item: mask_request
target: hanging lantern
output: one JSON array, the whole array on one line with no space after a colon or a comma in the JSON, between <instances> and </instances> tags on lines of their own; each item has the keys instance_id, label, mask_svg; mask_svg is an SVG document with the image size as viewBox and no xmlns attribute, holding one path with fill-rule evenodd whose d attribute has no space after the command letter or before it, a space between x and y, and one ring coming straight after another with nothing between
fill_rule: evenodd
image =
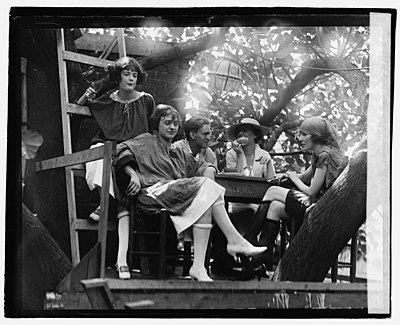
<instances>
[{"instance_id":1,"label":"hanging lantern","mask_svg":"<svg viewBox=\"0 0 400 325\"><path fill-rule=\"evenodd\" d=\"M231 92L236 90L240 84L242 80L241 69L239 65L231 59L224 59L218 62L213 72L209 72L211 76L209 85L211 89L220 93L225 92Z\"/></svg>"}]
</instances>

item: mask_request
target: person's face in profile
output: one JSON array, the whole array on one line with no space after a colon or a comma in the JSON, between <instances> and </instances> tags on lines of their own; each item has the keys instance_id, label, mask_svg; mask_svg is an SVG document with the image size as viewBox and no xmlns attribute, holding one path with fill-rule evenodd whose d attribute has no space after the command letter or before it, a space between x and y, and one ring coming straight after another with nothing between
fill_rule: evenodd
<instances>
[{"instance_id":1,"label":"person's face in profile","mask_svg":"<svg viewBox=\"0 0 400 325\"><path fill-rule=\"evenodd\" d=\"M298 137L299 140L301 144L303 150L312 150L314 146L314 142L312 141L312 137L311 135L304 132L300 131Z\"/></svg>"}]
</instances>

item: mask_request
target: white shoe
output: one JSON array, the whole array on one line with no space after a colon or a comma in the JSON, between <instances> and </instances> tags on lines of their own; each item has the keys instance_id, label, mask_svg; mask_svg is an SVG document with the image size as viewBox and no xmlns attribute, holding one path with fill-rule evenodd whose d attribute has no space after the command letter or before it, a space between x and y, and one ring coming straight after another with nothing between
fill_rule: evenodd
<instances>
[{"instance_id":1,"label":"white shoe","mask_svg":"<svg viewBox=\"0 0 400 325\"><path fill-rule=\"evenodd\" d=\"M100 206L98 206L89 216L89 221L91 221L95 223L99 222L100 216Z\"/></svg>"},{"instance_id":2,"label":"white shoe","mask_svg":"<svg viewBox=\"0 0 400 325\"><path fill-rule=\"evenodd\" d=\"M189 270L189 274L193 280L195 280L203 282L213 282L213 280L209 277L205 268L204 267L202 268L196 269L196 270L192 268Z\"/></svg>"},{"instance_id":3,"label":"white shoe","mask_svg":"<svg viewBox=\"0 0 400 325\"><path fill-rule=\"evenodd\" d=\"M129 268L126 264L125 266L117 266L118 271L119 275L119 278L122 279L126 280L131 278L131 274L130 273Z\"/></svg>"}]
</instances>

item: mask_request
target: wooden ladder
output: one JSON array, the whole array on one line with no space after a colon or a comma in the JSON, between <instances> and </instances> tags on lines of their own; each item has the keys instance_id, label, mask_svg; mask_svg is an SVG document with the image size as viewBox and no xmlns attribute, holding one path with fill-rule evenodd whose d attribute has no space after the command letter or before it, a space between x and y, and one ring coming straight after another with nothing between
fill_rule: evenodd
<instances>
[{"instance_id":1,"label":"wooden ladder","mask_svg":"<svg viewBox=\"0 0 400 325\"><path fill-rule=\"evenodd\" d=\"M61 287L67 290L76 289L82 289L80 281L83 278L99 277L104 279L107 231L116 230L116 226L108 223L109 192L111 163L112 157L115 151L115 142L109 142L104 146L73 153L72 148L70 121L71 116L76 115L91 118L89 107L69 103L68 94L67 71L67 62L71 61L98 67L106 67L110 62L106 58L118 42L119 57L126 56L126 48L123 28L118 28L115 36L99 58L89 56L66 50L64 30L60 29L56 30L60 89L62 125L63 134L64 156L50 159L37 163L36 172L54 168L65 167L65 172L67 192L67 199L72 265L76 271L75 279L71 280L74 276L68 276L62 282ZM100 220L98 225L91 225L85 220L77 218L75 193L74 174L84 169L84 163L99 159L104 159L103 177L100 198ZM78 230L98 230L98 241L89 253L81 260L79 249Z\"/></svg>"}]
</instances>

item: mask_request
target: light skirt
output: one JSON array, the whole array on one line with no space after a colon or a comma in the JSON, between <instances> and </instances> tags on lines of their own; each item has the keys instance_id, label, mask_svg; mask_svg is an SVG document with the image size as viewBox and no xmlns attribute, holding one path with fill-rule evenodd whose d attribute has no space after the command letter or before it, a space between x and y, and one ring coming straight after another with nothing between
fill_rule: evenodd
<instances>
[{"instance_id":1,"label":"light skirt","mask_svg":"<svg viewBox=\"0 0 400 325\"><path fill-rule=\"evenodd\" d=\"M192 202L182 215L176 216L170 216L173 222L176 230L179 236L183 232L189 228L198 221L201 216L211 207L219 197L224 198L225 188L216 183L210 179L206 179L206 180L200 188ZM191 238L190 232L186 234Z\"/></svg>"},{"instance_id":2,"label":"light skirt","mask_svg":"<svg viewBox=\"0 0 400 325\"><path fill-rule=\"evenodd\" d=\"M103 161L104 160L98 160L86 163L86 176L85 174L87 184L90 190L94 190L97 187L101 187L102 185L103 162ZM115 197L114 192L114 187L112 179L112 176L110 176L110 188L109 193L114 197ZM99 146L105 145L102 143L98 143L93 145L89 148L101 147Z\"/></svg>"}]
</instances>

